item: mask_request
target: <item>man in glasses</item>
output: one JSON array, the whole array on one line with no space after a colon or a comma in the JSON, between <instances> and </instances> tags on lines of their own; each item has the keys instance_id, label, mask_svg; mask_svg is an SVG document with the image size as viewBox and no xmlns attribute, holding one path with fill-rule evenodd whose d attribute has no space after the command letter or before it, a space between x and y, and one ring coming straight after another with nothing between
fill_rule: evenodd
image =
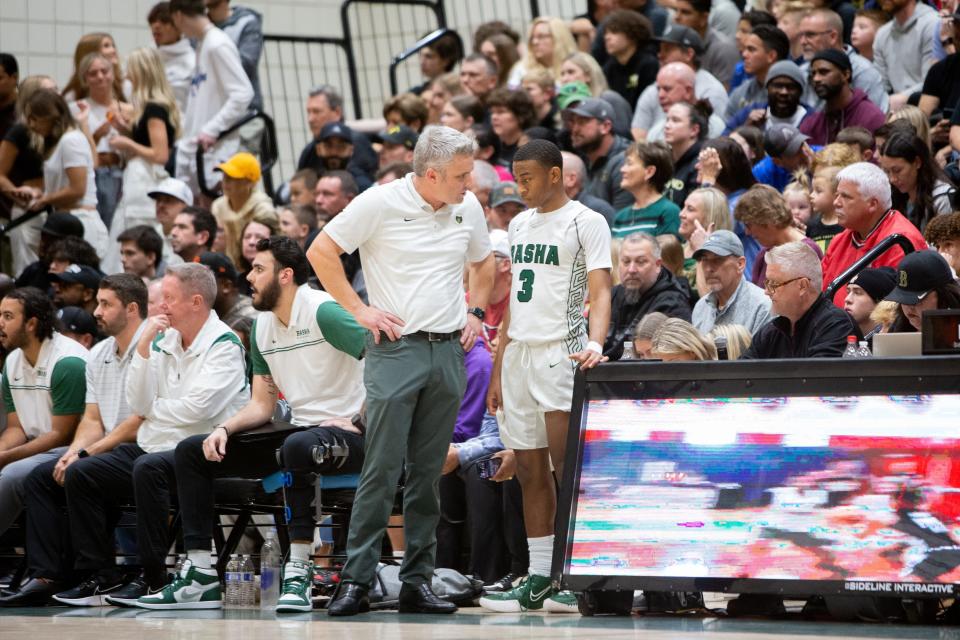
<instances>
[{"instance_id":1,"label":"man in glasses","mask_svg":"<svg viewBox=\"0 0 960 640\"><path fill-rule=\"evenodd\" d=\"M860 331L847 313L833 305L829 299L821 293L822 275L820 260L812 248L799 241L778 246L766 253L767 271L766 294L771 298L771 313L776 317L755 334L750 349L743 355L745 359L800 358L811 357L841 357L849 335L861 336Z\"/></svg>"}]
</instances>

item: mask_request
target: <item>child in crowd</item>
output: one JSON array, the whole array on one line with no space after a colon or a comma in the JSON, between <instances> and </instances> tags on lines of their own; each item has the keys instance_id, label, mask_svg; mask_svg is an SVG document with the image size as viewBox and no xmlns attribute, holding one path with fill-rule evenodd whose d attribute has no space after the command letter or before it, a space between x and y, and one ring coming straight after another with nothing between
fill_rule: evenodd
<instances>
[{"instance_id":1,"label":"child in crowd","mask_svg":"<svg viewBox=\"0 0 960 640\"><path fill-rule=\"evenodd\" d=\"M833 204L836 197L837 182L836 177L840 170L846 166L860 161L860 155L856 147L841 143L833 143L823 148L815 154L812 166L813 177L810 201L813 213L806 230L807 237L814 240L825 254L831 239L845 229L839 224Z\"/></svg>"},{"instance_id":2,"label":"child in crowd","mask_svg":"<svg viewBox=\"0 0 960 640\"><path fill-rule=\"evenodd\" d=\"M850 42L860 55L871 61L873 60L873 44L877 31L888 19L887 15L881 9L861 9L856 12L850 38Z\"/></svg>"},{"instance_id":3,"label":"child in crowd","mask_svg":"<svg viewBox=\"0 0 960 640\"><path fill-rule=\"evenodd\" d=\"M794 219L795 226L805 231L812 215L811 200L811 193L808 187L799 181L795 181L790 183L784 188L783 195Z\"/></svg>"}]
</instances>

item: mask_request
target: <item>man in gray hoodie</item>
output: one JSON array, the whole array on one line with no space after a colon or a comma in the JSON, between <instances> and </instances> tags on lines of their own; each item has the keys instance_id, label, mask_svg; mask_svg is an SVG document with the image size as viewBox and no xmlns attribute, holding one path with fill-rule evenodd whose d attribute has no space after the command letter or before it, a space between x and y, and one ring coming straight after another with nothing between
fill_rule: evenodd
<instances>
[{"instance_id":1,"label":"man in gray hoodie","mask_svg":"<svg viewBox=\"0 0 960 640\"><path fill-rule=\"evenodd\" d=\"M924 79L931 66L936 62L933 44L934 31L939 29L940 21L937 11L925 4L916 0L880 0L880 7L894 17L877 31L874 43L874 63L884 80L887 91L891 94L888 111L894 111L905 104L911 94L921 91Z\"/></svg>"},{"instance_id":2,"label":"man in gray hoodie","mask_svg":"<svg viewBox=\"0 0 960 640\"><path fill-rule=\"evenodd\" d=\"M254 98L250 105L251 110L262 110L262 95L259 81L258 68L263 48L263 22L261 13L249 8L240 6L230 7L230 0L205 0L208 16L213 23L227 34L235 44L240 54L242 65L254 90Z\"/></svg>"}]
</instances>

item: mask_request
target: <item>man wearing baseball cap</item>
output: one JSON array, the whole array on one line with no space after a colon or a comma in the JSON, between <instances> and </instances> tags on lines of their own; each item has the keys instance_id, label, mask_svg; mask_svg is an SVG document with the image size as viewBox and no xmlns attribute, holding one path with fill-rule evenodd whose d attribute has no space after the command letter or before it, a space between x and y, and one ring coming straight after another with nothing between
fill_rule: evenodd
<instances>
[{"instance_id":1,"label":"man wearing baseball cap","mask_svg":"<svg viewBox=\"0 0 960 640\"><path fill-rule=\"evenodd\" d=\"M16 276L16 287L32 286L46 292L50 287L49 269L50 265L50 248L56 240L68 236L83 238L84 230L82 222L71 213L50 213L40 230L40 239L37 251L37 259L21 270Z\"/></svg>"},{"instance_id":2,"label":"man wearing baseball cap","mask_svg":"<svg viewBox=\"0 0 960 640\"><path fill-rule=\"evenodd\" d=\"M378 138L381 144L381 150L379 156L379 165L381 169L394 162L404 162L413 164L413 151L419 138L417 132L405 125L394 125L380 132Z\"/></svg>"},{"instance_id":3,"label":"man wearing baseball cap","mask_svg":"<svg viewBox=\"0 0 960 640\"><path fill-rule=\"evenodd\" d=\"M765 129L763 143L767 156L753 167L754 178L760 183L769 185L782 192L785 186L793 180L793 172L808 169L812 163L815 151L820 150L820 146L812 147L807 143L808 137L791 125L781 124L772 124Z\"/></svg>"},{"instance_id":4,"label":"man wearing baseball cap","mask_svg":"<svg viewBox=\"0 0 960 640\"><path fill-rule=\"evenodd\" d=\"M824 145L834 142L839 132L846 127L860 126L873 133L884 124L885 117L880 108L873 104L862 89L851 87L852 68L849 58L844 52L834 49L824 49L814 55L810 64L810 79L817 96L825 101L823 111L817 111L806 118L799 128L801 132L809 136L813 144Z\"/></svg>"},{"instance_id":5,"label":"man wearing baseball cap","mask_svg":"<svg viewBox=\"0 0 960 640\"><path fill-rule=\"evenodd\" d=\"M692 311L692 324L705 335L716 325L735 324L745 326L752 335L772 319L770 311L771 302L762 289L743 277L746 265L742 242L732 231L719 230L712 233L700 248L692 255L701 267L709 292L698 300Z\"/></svg>"},{"instance_id":6,"label":"man wearing baseball cap","mask_svg":"<svg viewBox=\"0 0 960 640\"><path fill-rule=\"evenodd\" d=\"M184 182L175 178L166 178L153 190L147 194L155 201L156 218L161 228L158 230L164 241L163 252L163 261L167 264L179 264L181 261L170 245L169 236L172 231L176 217L185 207L193 206L194 201L193 194Z\"/></svg>"},{"instance_id":7,"label":"man wearing baseball cap","mask_svg":"<svg viewBox=\"0 0 960 640\"><path fill-rule=\"evenodd\" d=\"M514 182L500 182L495 185L491 192L489 203L489 212L487 220L491 229L498 229L507 230L510 222L516 215L527 208L520 195L518 185Z\"/></svg>"},{"instance_id":8,"label":"man wearing baseball cap","mask_svg":"<svg viewBox=\"0 0 960 640\"><path fill-rule=\"evenodd\" d=\"M340 122L332 122L324 125L317 138L318 173L339 170L349 171L356 181L360 190L364 190L372 184L372 178L361 169L352 161L354 153L353 132L349 127Z\"/></svg>"},{"instance_id":9,"label":"man wearing baseball cap","mask_svg":"<svg viewBox=\"0 0 960 640\"><path fill-rule=\"evenodd\" d=\"M891 330L893 332L922 330L922 312L937 309L960 309L960 288L946 260L936 251L928 249L914 252L905 256L900 262L897 269L897 285L884 299L900 303L900 313Z\"/></svg>"},{"instance_id":10,"label":"man wearing baseball cap","mask_svg":"<svg viewBox=\"0 0 960 640\"><path fill-rule=\"evenodd\" d=\"M699 34L691 28L676 24L670 24L660 37L653 39L659 43L658 60L662 68L671 63L683 63L695 72L694 94L700 99L708 99L715 113L722 113L726 110L729 98L726 88L713 74L701 68L701 57L703 53L703 44ZM631 132L635 140L645 141L647 132L655 125L662 122L666 117L658 96L658 88L656 84L651 84L643 91L638 99L631 124Z\"/></svg>"},{"instance_id":11,"label":"man wearing baseball cap","mask_svg":"<svg viewBox=\"0 0 960 640\"><path fill-rule=\"evenodd\" d=\"M624 161L624 151L630 146L630 141L615 134L613 130L613 108L605 99L591 98L582 101L575 106L564 110L563 116L568 125L574 150L584 158L588 176L585 191L610 203L616 210L632 205L633 197L620 186L622 165Z\"/></svg>"},{"instance_id":12,"label":"man wearing baseball cap","mask_svg":"<svg viewBox=\"0 0 960 640\"><path fill-rule=\"evenodd\" d=\"M92 314L97 305L96 296L103 274L92 267L85 265L71 264L63 272L50 274L54 293L53 302L59 309L68 306L75 306L80 307Z\"/></svg>"},{"instance_id":13,"label":"man wearing baseball cap","mask_svg":"<svg viewBox=\"0 0 960 640\"><path fill-rule=\"evenodd\" d=\"M61 333L77 342L88 350L99 340L99 333L96 320L93 315L81 307L73 306L66 306L58 311L58 319Z\"/></svg>"},{"instance_id":14,"label":"man wearing baseball cap","mask_svg":"<svg viewBox=\"0 0 960 640\"><path fill-rule=\"evenodd\" d=\"M210 268L216 278L217 288L217 293L214 304L214 309L225 324L232 327L234 322L243 318L253 318L257 315L253 307L251 298L241 293L238 287L239 274L232 261L225 254L213 252L204 252L197 257L196 261Z\"/></svg>"},{"instance_id":15,"label":"man wearing baseball cap","mask_svg":"<svg viewBox=\"0 0 960 640\"><path fill-rule=\"evenodd\" d=\"M766 75L766 99L752 104L742 109L731 119L727 123L727 134L744 125L753 126L763 131L769 126L779 124L787 125L796 128L812 109L801 102L805 84L804 75L793 60L780 60L771 66Z\"/></svg>"}]
</instances>

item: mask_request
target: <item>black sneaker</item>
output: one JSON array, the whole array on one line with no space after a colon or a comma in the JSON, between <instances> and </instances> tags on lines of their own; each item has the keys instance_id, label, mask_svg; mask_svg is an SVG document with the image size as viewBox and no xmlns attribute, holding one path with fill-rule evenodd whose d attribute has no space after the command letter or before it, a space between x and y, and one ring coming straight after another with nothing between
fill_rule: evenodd
<instances>
[{"instance_id":1,"label":"black sneaker","mask_svg":"<svg viewBox=\"0 0 960 640\"><path fill-rule=\"evenodd\" d=\"M483 585L483 592L503 592L511 590L518 579L524 576L520 574L511 572L490 584L486 585Z\"/></svg>"},{"instance_id":2,"label":"black sneaker","mask_svg":"<svg viewBox=\"0 0 960 640\"><path fill-rule=\"evenodd\" d=\"M122 607L136 607L136 603L140 597L151 595L160 591L162 587L155 589L150 589L144 577L140 575L106 597L106 602L111 605Z\"/></svg>"},{"instance_id":3,"label":"black sneaker","mask_svg":"<svg viewBox=\"0 0 960 640\"><path fill-rule=\"evenodd\" d=\"M104 583L95 576L91 576L75 587L52 596L53 600L62 604L78 607L98 607L107 605L105 598L108 594L115 592L122 586L122 582Z\"/></svg>"}]
</instances>

